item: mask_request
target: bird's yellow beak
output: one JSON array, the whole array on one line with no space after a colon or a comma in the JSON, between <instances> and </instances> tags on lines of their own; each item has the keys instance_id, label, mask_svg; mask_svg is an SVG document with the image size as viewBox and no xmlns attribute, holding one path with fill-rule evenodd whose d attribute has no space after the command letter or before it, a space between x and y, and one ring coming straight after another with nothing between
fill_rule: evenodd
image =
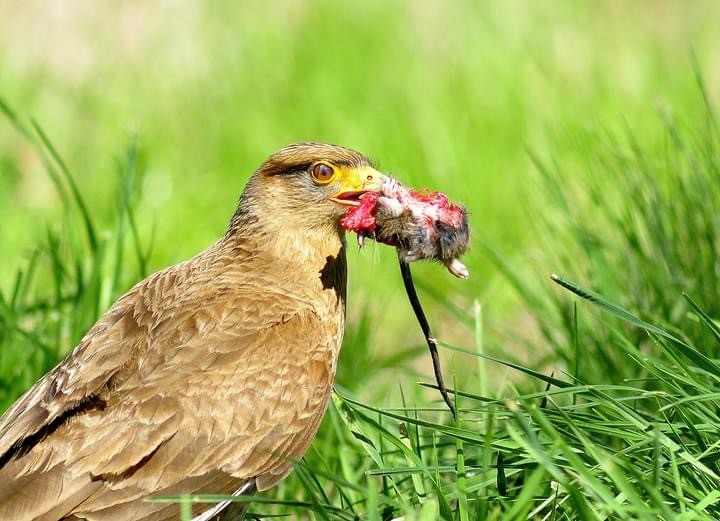
<instances>
[{"instance_id":1,"label":"bird's yellow beak","mask_svg":"<svg viewBox=\"0 0 720 521\"><path fill-rule=\"evenodd\" d=\"M359 167L348 167L339 171L338 174L341 189L330 198L335 203L345 206L360 206L360 200L365 193L373 191L378 192L382 190L383 183L387 177L383 174L370 166L366 165Z\"/></svg>"}]
</instances>

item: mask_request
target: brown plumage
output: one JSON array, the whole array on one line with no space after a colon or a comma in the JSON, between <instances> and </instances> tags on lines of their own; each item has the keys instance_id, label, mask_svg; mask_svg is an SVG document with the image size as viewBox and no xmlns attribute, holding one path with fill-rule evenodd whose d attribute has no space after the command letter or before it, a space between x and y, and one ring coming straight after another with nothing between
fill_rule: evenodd
<instances>
[{"instance_id":1,"label":"brown plumage","mask_svg":"<svg viewBox=\"0 0 720 521\"><path fill-rule=\"evenodd\" d=\"M0 418L0 519L13 521L73 519L104 520L177 520L178 506L142 501L149 495L173 495L181 493L231 493L241 487L267 489L285 477L305 451L317 431L328 402L344 328L346 289L345 241L339 222L348 205L356 205L361 192L379 190L383 178L360 153L330 145L302 143L286 147L269 158L249 180L226 235L194 258L154 274L133 287L104 314L65 360L42 378ZM209 506L196 505L194 515Z\"/></svg>"}]
</instances>

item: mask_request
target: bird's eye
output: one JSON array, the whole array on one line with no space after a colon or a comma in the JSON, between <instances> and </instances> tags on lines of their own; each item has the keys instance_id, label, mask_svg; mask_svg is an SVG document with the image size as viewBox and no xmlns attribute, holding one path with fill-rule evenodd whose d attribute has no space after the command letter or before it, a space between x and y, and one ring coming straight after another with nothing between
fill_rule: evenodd
<instances>
[{"instance_id":1,"label":"bird's eye","mask_svg":"<svg viewBox=\"0 0 720 521\"><path fill-rule=\"evenodd\" d=\"M323 163L316 163L312 168L311 172L313 177L315 181L321 184L325 184L330 182L335 176L335 172L333 168L327 164Z\"/></svg>"}]
</instances>

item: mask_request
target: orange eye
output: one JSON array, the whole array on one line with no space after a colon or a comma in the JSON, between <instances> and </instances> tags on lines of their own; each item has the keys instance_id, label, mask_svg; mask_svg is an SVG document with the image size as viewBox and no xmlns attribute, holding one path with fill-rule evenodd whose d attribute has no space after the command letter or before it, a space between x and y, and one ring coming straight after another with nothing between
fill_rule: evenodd
<instances>
[{"instance_id":1,"label":"orange eye","mask_svg":"<svg viewBox=\"0 0 720 521\"><path fill-rule=\"evenodd\" d=\"M311 172L314 179L318 182L323 184L330 182L334 178L335 174L334 169L330 166L324 163L316 163L312 168Z\"/></svg>"}]
</instances>

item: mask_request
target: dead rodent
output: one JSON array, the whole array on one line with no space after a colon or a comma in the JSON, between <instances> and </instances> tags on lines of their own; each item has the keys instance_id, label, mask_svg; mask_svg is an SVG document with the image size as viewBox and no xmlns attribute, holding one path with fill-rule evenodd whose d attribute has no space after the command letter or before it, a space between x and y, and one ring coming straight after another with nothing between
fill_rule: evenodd
<instances>
[{"instance_id":1,"label":"dead rodent","mask_svg":"<svg viewBox=\"0 0 720 521\"><path fill-rule=\"evenodd\" d=\"M379 242L394 246L398 249L401 259L407 262L429 259L443 263L453 275L462 278L470 276L467 269L458 258L467 251L469 240L469 228L466 210L461 206L450 202L445 194L438 192L419 192L403 186L391 178L383 187L382 193L366 193L359 206L349 210L342 222L345 229L358 232L358 240L361 245L365 237L370 237Z\"/></svg>"}]
</instances>

